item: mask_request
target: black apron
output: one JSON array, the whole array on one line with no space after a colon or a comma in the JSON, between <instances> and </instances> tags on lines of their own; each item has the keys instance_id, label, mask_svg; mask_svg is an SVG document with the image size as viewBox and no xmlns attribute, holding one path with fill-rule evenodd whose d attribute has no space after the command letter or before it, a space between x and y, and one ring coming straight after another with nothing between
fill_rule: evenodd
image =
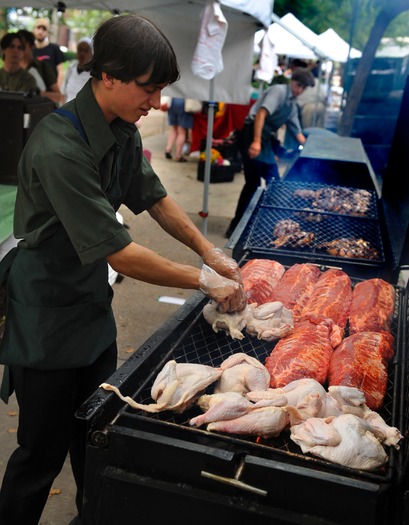
<instances>
[{"instance_id":1,"label":"black apron","mask_svg":"<svg viewBox=\"0 0 409 525\"><path fill-rule=\"evenodd\" d=\"M1 390L1 397L6 403L11 392L8 366L20 366L47 370L75 368L92 364L106 348L114 342L116 337L116 326L111 306L113 293L108 281L108 263L103 259L92 264L82 265L64 228L61 225L51 237L35 249L13 248L0 263L0 280L6 280L6 319L3 339L0 348L0 363L6 365Z\"/></svg>"}]
</instances>

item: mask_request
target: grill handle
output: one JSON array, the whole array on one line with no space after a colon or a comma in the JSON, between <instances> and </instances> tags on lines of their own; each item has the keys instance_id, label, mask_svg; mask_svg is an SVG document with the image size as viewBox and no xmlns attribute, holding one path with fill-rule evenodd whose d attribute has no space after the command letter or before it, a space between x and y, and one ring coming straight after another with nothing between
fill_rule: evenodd
<instances>
[{"instance_id":1,"label":"grill handle","mask_svg":"<svg viewBox=\"0 0 409 525\"><path fill-rule=\"evenodd\" d=\"M201 476L210 479L239 488L260 496L267 496L267 491L258 488L248 484L239 480L243 472L245 463L244 464L244 458L240 463L235 474L234 478L225 477L205 471L201 471Z\"/></svg>"}]
</instances>

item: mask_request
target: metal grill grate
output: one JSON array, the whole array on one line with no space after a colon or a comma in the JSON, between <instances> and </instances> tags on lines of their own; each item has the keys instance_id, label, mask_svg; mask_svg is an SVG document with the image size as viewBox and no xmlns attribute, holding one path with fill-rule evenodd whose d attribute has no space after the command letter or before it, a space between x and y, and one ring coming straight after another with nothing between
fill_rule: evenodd
<instances>
[{"instance_id":1,"label":"metal grill grate","mask_svg":"<svg viewBox=\"0 0 409 525\"><path fill-rule=\"evenodd\" d=\"M188 329L179 340L166 353L162 347L161 360L153 372L132 396L139 403L148 404L153 402L150 393L153 382L159 372L168 360L173 359L179 362L197 363L217 367L232 354L239 352L243 352L260 360L263 364L266 358L272 351L276 343L261 341L247 335L242 341L233 340L223 332L215 333L211 327L203 318L201 311L207 300L200 305L199 313ZM127 426L134 427L135 421L147 418L162 423L188 429L192 432L207 434L205 430L189 427L189 420L201 413L199 408L195 406L181 414L177 414L167 411L156 414L149 414L135 410L126 405L121 415L121 426ZM400 364L399 348L396 348L395 359L391 360L388 372L388 384L383 409L379 412L389 425L397 426L397 401L400 397L400 384L398 371ZM253 443L257 446L266 446L280 454L289 453L293 459L295 455L301 461L306 459L297 446L291 441L286 433L282 433L279 437L266 440L257 439L251 436L241 436L237 437L219 434L221 440L227 440L231 438L236 442ZM402 289L396 286L396 299L394 317L392 325L392 334L396 336L401 330ZM387 470L375 474L367 473L368 476L376 475L387 476ZM338 470L351 471L337 465L330 467ZM327 462L312 458L315 462L328 466ZM212 387L208 387L208 393L212 393ZM347 328L345 336L349 335ZM312 462L310 456L307 461ZM388 451L391 455L394 451Z\"/></svg>"}]
</instances>

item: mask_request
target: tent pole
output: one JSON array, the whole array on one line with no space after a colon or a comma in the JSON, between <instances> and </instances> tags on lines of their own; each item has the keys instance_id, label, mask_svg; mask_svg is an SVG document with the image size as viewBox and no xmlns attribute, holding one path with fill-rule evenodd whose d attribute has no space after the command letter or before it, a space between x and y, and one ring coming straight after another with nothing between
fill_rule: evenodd
<instances>
[{"instance_id":1,"label":"tent pole","mask_svg":"<svg viewBox=\"0 0 409 525\"><path fill-rule=\"evenodd\" d=\"M210 79L208 108L207 131L205 157L204 180L203 205L201 215L203 219L202 226L202 232L204 236L207 236L208 203L211 167L211 154L213 133L214 111L216 104L214 100L214 78Z\"/></svg>"}]
</instances>

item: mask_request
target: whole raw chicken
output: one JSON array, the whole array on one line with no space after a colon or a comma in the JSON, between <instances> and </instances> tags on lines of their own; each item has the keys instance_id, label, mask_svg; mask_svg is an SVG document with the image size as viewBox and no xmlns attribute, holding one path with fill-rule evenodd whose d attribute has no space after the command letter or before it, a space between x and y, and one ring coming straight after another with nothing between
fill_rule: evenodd
<instances>
[{"instance_id":1,"label":"whole raw chicken","mask_svg":"<svg viewBox=\"0 0 409 525\"><path fill-rule=\"evenodd\" d=\"M221 369L200 364L178 363L174 360L167 362L157 377L151 389L151 396L157 403L146 405L135 402L130 396L123 396L117 387L104 383L99 386L107 390L114 391L119 397L133 408L153 413L169 410L180 413L187 409L195 402L197 398L207 387L218 379L222 373Z\"/></svg>"},{"instance_id":2,"label":"whole raw chicken","mask_svg":"<svg viewBox=\"0 0 409 525\"><path fill-rule=\"evenodd\" d=\"M223 330L234 339L242 340L244 336L242 332L245 327L248 334L262 340L271 341L285 336L293 330L293 319L292 312L288 309L284 307L282 303L277 301L263 304L259 306L255 303L248 304L245 309L239 312L227 313L223 314L218 312L216 303L212 301L204 306L203 311L203 316L217 334L218 330Z\"/></svg>"},{"instance_id":3,"label":"whole raw chicken","mask_svg":"<svg viewBox=\"0 0 409 525\"><path fill-rule=\"evenodd\" d=\"M251 410L255 405L240 394L236 392L224 392L226 393L210 394L206 394L199 397L197 403L204 413L191 419L188 423L193 426L200 427L201 425L216 421L227 420L233 419L242 416Z\"/></svg>"},{"instance_id":4,"label":"whole raw chicken","mask_svg":"<svg viewBox=\"0 0 409 525\"><path fill-rule=\"evenodd\" d=\"M281 432L289 423L289 414L286 407L263 407L252 410L244 415L234 419L214 422L210 423L207 427L207 431L216 431L226 433L261 436L265 438L278 436Z\"/></svg>"},{"instance_id":5,"label":"whole raw chicken","mask_svg":"<svg viewBox=\"0 0 409 525\"><path fill-rule=\"evenodd\" d=\"M244 394L250 391L267 390L270 380L270 375L268 371L262 363L256 359L244 353L236 353L227 358L220 366L222 373L215 386L214 393L233 392Z\"/></svg>"},{"instance_id":6,"label":"whole raw chicken","mask_svg":"<svg viewBox=\"0 0 409 525\"><path fill-rule=\"evenodd\" d=\"M323 418L311 418L300 424L291 427L291 439L301 447L302 451L343 466L369 471L378 469L386 463L388 458L379 440L373 433L370 425L363 419L351 414L346 414L335 417Z\"/></svg>"}]
</instances>

